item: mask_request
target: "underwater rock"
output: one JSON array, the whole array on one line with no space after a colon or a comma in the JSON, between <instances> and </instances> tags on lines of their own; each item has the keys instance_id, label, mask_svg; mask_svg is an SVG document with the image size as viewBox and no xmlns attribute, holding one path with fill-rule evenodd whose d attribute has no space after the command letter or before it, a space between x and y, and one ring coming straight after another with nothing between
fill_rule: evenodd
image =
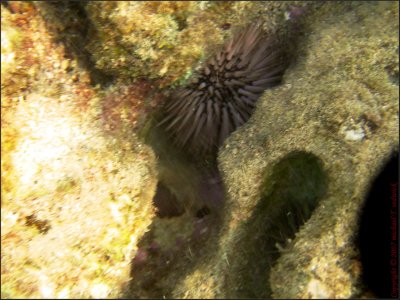
<instances>
[{"instance_id":1,"label":"underwater rock","mask_svg":"<svg viewBox=\"0 0 400 300\"><path fill-rule=\"evenodd\" d=\"M164 79L165 84L170 84L186 75L193 63L202 56L204 43L204 28L196 31L196 35L186 27L193 27L193 14L200 11L196 2L142 2L128 1L126 2L98 2L88 3L85 8L93 26L89 34L89 43L86 48L92 54L97 68L120 78L129 78Z\"/></svg>"},{"instance_id":2,"label":"underwater rock","mask_svg":"<svg viewBox=\"0 0 400 300\"><path fill-rule=\"evenodd\" d=\"M31 2L11 2L8 9L1 5L2 21L2 32L6 31L7 44L3 44L2 33L2 57L7 57L6 74L2 76L1 141L1 202L2 298L117 298L129 279L130 263L136 252L138 241L146 231L154 216L152 201L156 185L155 159L151 149L139 141L137 136L130 131L128 139L122 134L106 133L101 122L101 114L121 115L124 107L103 107L101 94L98 89L90 85L91 80L87 70L80 65L61 44L54 42L54 33L45 23L37 9ZM107 93L118 99L124 98L125 89ZM140 106L139 96L131 91L129 100Z\"/></svg>"},{"instance_id":3,"label":"underwater rock","mask_svg":"<svg viewBox=\"0 0 400 300\"><path fill-rule=\"evenodd\" d=\"M124 80L139 78L144 78L157 81L160 87L181 85L190 77L193 72L215 49L235 29L250 24L250 20L257 21L260 17L273 16L271 23L276 21L278 15L274 10L291 4L271 3L267 6L261 3L249 1L156 1L117 1L115 2L92 2L85 5L85 10L92 25L88 33L88 41L87 50L91 53L97 68L108 74L112 75ZM225 24L235 24L227 31Z\"/></svg>"},{"instance_id":4,"label":"underwater rock","mask_svg":"<svg viewBox=\"0 0 400 300\"><path fill-rule=\"evenodd\" d=\"M50 5L15 2L2 3L2 29L6 43L2 43L2 133L2 297L68 297L237 298L343 298L367 296L374 293L362 280L363 267L356 241L360 214L370 186L390 156L398 150L398 2L315 3L298 1L282 2L138 2L130 1ZM182 154L165 148L165 134L154 135L154 152L138 138L138 131L148 114L147 103L158 103L154 91L167 87L184 86L197 67L237 30L259 20L265 32L275 32L284 40L295 35L297 43L287 45L293 61L284 76L282 84L264 92L248 122L226 139L219 154L217 175L202 174L195 166L187 164ZM188 213L181 214L174 201L166 204L162 199L176 197ZM162 190L154 206L157 182L166 183L170 191ZM64 5L69 7L62 21L57 20ZM171 217L157 218L155 205L161 207L161 213ZM115 81L101 74L98 70L114 77ZM164 162L156 167L156 159Z\"/></svg>"},{"instance_id":5,"label":"underwater rock","mask_svg":"<svg viewBox=\"0 0 400 300\"><path fill-rule=\"evenodd\" d=\"M197 269L188 274L175 290L174 297L199 298L250 298L254 297L293 298L343 298L358 297L371 292L362 282L362 269L357 242L360 212L371 185L391 155L398 150L399 135L398 104L398 84L391 79L398 71L398 3L391 2L345 3L326 3L316 8L311 6L305 13L304 33L299 41L296 60L286 72L281 86L265 91L249 121L228 138L219 156L219 166L228 196L224 208L224 224L219 234L218 249L198 262ZM305 199L313 199L317 204L308 220L304 206ZM284 206L288 200L296 201L300 212ZM208 282L208 289L198 286L195 282ZM295 212L296 218L289 218Z\"/></svg>"}]
</instances>

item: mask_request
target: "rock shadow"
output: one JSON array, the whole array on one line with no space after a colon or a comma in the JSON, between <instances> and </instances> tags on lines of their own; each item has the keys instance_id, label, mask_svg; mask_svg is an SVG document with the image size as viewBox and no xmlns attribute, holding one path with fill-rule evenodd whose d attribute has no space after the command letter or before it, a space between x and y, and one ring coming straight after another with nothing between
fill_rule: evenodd
<instances>
[{"instance_id":1,"label":"rock shadow","mask_svg":"<svg viewBox=\"0 0 400 300\"><path fill-rule=\"evenodd\" d=\"M286 251L299 228L311 217L312 213L327 190L327 175L324 171L322 161L311 153L297 151L288 154L275 165L270 175L266 175L262 188L261 198L252 215L238 230L238 236L234 249L228 257L231 267L226 273L226 294L228 298L271 298L271 290L269 282L269 271L282 251Z\"/></svg>"}]
</instances>

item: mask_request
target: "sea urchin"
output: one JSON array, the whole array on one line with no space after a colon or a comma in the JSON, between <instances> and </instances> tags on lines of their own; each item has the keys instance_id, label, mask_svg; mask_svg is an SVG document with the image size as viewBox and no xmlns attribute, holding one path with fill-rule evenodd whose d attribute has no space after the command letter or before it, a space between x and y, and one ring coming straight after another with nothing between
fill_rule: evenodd
<instances>
[{"instance_id":1,"label":"sea urchin","mask_svg":"<svg viewBox=\"0 0 400 300\"><path fill-rule=\"evenodd\" d=\"M249 26L233 38L214 56L209 59L202 70L195 77L192 83L187 86L176 91L171 99L166 105L164 118L160 123L172 136L177 145L194 153L214 153L223 142L228 135L248 120L252 113L256 102L265 89L279 84L286 66L283 52L274 37L267 37L263 34L262 30L255 26Z\"/></svg>"}]
</instances>

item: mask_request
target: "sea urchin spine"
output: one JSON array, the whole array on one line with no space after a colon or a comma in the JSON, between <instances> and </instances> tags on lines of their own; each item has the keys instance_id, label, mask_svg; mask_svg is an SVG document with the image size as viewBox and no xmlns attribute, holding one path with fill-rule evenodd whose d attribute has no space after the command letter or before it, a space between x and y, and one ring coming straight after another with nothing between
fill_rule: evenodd
<instances>
[{"instance_id":1,"label":"sea urchin spine","mask_svg":"<svg viewBox=\"0 0 400 300\"><path fill-rule=\"evenodd\" d=\"M256 102L265 89L279 84L286 66L283 54L274 37L266 37L261 30L255 26L251 26L241 32L223 47L217 54L207 61L204 67L191 84L175 92L172 98L166 105L164 119L159 123L172 135L175 142L183 148L195 153L215 153L219 146L221 146L226 137L249 119L254 109Z\"/></svg>"}]
</instances>

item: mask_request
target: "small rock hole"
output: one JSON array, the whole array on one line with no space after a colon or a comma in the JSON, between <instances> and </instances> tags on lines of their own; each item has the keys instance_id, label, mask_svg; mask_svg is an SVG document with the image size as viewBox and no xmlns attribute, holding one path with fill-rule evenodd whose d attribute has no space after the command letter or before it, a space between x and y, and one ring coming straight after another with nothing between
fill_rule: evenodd
<instances>
[{"instance_id":1,"label":"small rock hole","mask_svg":"<svg viewBox=\"0 0 400 300\"><path fill-rule=\"evenodd\" d=\"M249 298L271 298L271 292L268 282L270 269L280 255L280 251L284 250L303 224L310 218L312 213L325 193L328 180L320 159L311 153L297 151L289 154L276 164L264 179L260 200L251 217L243 226L242 235L237 238L238 242L234 255L241 258L237 266L232 267L240 270L232 270L232 279L228 279L228 285L232 285L230 289L234 291L228 297Z\"/></svg>"},{"instance_id":2,"label":"small rock hole","mask_svg":"<svg viewBox=\"0 0 400 300\"><path fill-rule=\"evenodd\" d=\"M182 205L171 191L160 182L159 182L157 186L156 193L153 199L153 205L157 208L156 215L161 218L168 218L180 216L184 213L184 209Z\"/></svg>"},{"instance_id":3,"label":"small rock hole","mask_svg":"<svg viewBox=\"0 0 400 300\"><path fill-rule=\"evenodd\" d=\"M196 217L198 218L202 218L211 213L210 209L206 206L204 206L196 212Z\"/></svg>"}]
</instances>

